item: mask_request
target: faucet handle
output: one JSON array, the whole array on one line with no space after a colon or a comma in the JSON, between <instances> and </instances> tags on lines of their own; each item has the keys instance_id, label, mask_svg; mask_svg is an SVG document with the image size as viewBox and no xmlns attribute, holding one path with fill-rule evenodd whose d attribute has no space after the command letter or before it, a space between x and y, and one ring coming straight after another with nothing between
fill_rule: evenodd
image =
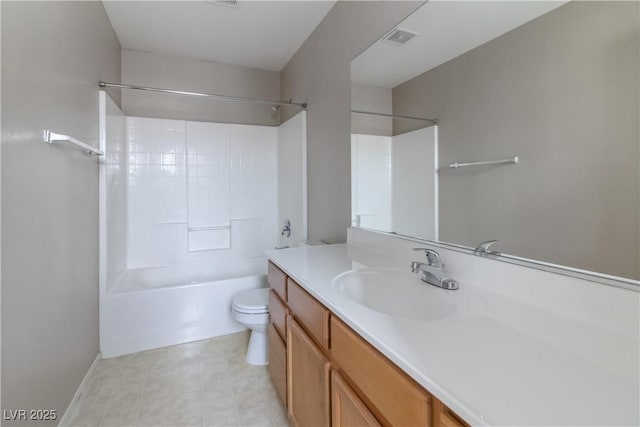
<instances>
[{"instance_id":1,"label":"faucet handle","mask_svg":"<svg viewBox=\"0 0 640 427\"><path fill-rule=\"evenodd\" d=\"M434 250L426 248L413 248L414 251L423 251L425 254L427 258L428 262L429 265L436 268L440 268L442 265L440 257L438 253Z\"/></svg>"}]
</instances>

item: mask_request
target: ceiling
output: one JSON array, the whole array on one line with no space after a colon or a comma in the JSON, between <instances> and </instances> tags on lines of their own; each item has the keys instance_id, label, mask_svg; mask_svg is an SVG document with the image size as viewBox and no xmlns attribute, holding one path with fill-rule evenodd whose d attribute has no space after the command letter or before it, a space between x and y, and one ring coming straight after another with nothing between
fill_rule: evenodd
<instances>
[{"instance_id":1,"label":"ceiling","mask_svg":"<svg viewBox=\"0 0 640 427\"><path fill-rule=\"evenodd\" d=\"M331 9L336 1L239 1L236 6L229 6L217 1L125 1L103 0L103 4L123 49L136 50L187 57L276 71L280 71Z\"/></svg>"},{"instance_id":2,"label":"ceiling","mask_svg":"<svg viewBox=\"0 0 640 427\"><path fill-rule=\"evenodd\" d=\"M566 3L566 1L459 1L431 0L397 26L420 34L399 47L384 41L378 41L353 60L351 66L351 78L354 83L384 88L392 88L526 23Z\"/></svg>"}]
</instances>

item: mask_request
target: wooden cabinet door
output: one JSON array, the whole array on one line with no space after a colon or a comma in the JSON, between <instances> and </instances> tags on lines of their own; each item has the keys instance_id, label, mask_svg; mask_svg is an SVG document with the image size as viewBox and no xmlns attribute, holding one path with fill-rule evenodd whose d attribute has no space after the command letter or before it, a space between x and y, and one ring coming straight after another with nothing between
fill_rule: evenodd
<instances>
[{"instance_id":1,"label":"wooden cabinet door","mask_svg":"<svg viewBox=\"0 0 640 427\"><path fill-rule=\"evenodd\" d=\"M441 402L436 400L434 403L434 421L433 423L434 427L468 427L468 424L461 419L452 411Z\"/></svg>"},{"instance_id":2,"label":"wooden cabinet door","mask_svg":"<svg viewBox=\"0 0 640 427\"><path fill-rule=\"evenodd\" d=\"M332 427L380 427L379 423L364 404L346 383L342 377L335 370L331 370L331 391L332 401L331 405L332 417Z\"/></svg>"},{"instance_id":3,"label":"wooden cabinet door","mask_svg":"<svg viewBox=\"0 0 640 427\"><path fill-rule=\"evenodd\" d=\"M272 323L268 328L269 363L268 368L272 381L277 392L283 403L286 405L286 347L279 334Z\"/></svg>"},{"instance_id":4,"label":"wooden cabinet door","mask_svg":"<svg viewBox=\"0 0 640 427\"><path fill-rule=\"evenodd\" d=\"M330 425L329 361L291 316L287 317L287 397L289 417L295 427L329 427Z\"/></svg>"}]
</instances>

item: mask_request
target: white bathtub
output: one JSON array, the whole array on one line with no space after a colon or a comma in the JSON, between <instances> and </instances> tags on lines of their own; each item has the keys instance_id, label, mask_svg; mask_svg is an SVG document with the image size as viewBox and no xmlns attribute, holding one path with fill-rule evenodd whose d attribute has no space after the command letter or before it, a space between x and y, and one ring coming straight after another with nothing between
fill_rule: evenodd
<instances>
[{"instance_id":1,"label":"white bathtub","mask_svg":"<svg viewBox=\"0 0 640 427\"><path fill-rule=\"evenodd\" d=\"M110 291L102 295L100 315L100 340L102 356L106 358L238 332L247 329L231 318L231 305L233 297L244 290L267 287L266 275L259 275L203 281L192 280L179 282L171 282L174 278L170 275L161 274L162 270L154 269L128 271ZM162 282L155 281L159 276L163 278Z\"/></svg>"}]
</instances>

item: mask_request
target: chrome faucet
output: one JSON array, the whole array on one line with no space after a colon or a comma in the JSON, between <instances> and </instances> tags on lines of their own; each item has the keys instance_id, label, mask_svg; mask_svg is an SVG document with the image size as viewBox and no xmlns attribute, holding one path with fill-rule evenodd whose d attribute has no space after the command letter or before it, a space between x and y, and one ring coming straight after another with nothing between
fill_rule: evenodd
<instances>
[{"instance_id":1,"label":"chrome faucet","mask_svg":"<svg viewBox=\"0 0 640 427\"><path fill-rule=\"evenodd\" d=\"M496 251L491 251L489 250L490 246L498 242L498 240L490 240L481 243L474 249L474 253L478 255L498 255L501 253Z\"/></svg>"},{"instance_id":2,"label":"chrome faucet","mask_svg":"<svg viewBox=\"0 0 640 427\"><path fill-rule=\"evenodd\" d=\"M426 254L427 262L425 263L415 261L411 263L411 268L412 272L417 273L422 281L431 285L440 287L449 290L455 290L459 288L458 283L454 280L445 276L444 266L439 255L435 250L424 248L414 248L413 251L422 251Z\"/></svg>"}]
</instances>

